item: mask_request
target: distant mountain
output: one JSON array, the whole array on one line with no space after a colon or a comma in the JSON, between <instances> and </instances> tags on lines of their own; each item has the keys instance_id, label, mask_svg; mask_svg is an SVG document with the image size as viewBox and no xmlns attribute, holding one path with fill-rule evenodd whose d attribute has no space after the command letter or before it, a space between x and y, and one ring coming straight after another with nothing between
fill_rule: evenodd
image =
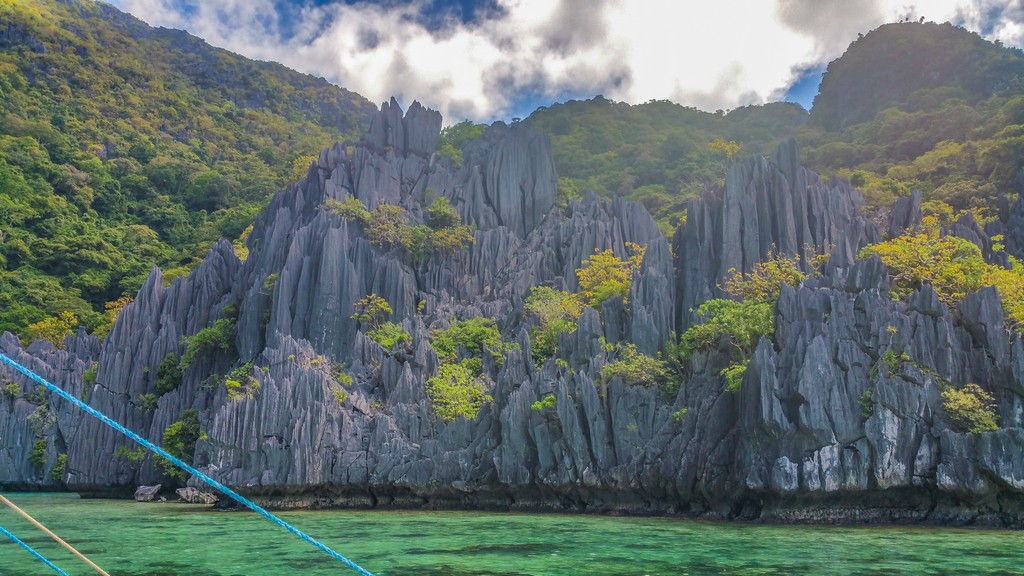
<instances>
[{"instance_id":1,"label":"distant mountain","mask_svg":"<svg viewBox=\"0 0 1024 576\"><path fill-rule=\"evenodd\" d=\"M843 55L828 66L812 109L809 124L834 130L869 121L880 111L898 105L923 106L954 97L974 105L997 95L1020 94L1024 87L1024 55L1020 50L1008 49L984 39L977 34L950 24L920 23L895 23L881 26L854 42Z\"/></svg>"},{"instance_id":2,"label":"distant mountain","mask_svg":"<svg viewBox=\"0 0 1024 576\"><path fill-rule=\"evenodd\" d=\"M269 196L307 169L313 154L334 142L350 140L362 133L376 107L357 94L273 63L257 62L214 47L181 31L156 29L108 5L84 0L12 0L0 4L0 187L0 330L21 330L29 324L68 309L92 330L102 321L103 303L137 290L154 264L169 269L192 265L220 237L237 238Z\"/></svg>"},{"instance_id":3,"label":"distant mountain","mask_svg":"<svg viewBox=\"0 0 1024 576\"><path fill-rule=\"evenodd\" d=\"M998 196L1018 193L1024 157L1024 52L987 41L972 32L948 24L905 23L884 25L853 43L842 57L829 64L806 126L799 135L807 163L818 171L847 178L866 193L870 206L883 209L915 189L923 190L927 209L950 220L956 210L971 209L993 216Z\"/></svg>"}]
</instances>

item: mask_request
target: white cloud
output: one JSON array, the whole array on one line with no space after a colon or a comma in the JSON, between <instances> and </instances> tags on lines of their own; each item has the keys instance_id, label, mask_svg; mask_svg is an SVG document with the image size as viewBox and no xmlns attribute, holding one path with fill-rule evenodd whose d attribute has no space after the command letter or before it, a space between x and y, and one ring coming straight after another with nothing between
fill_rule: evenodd
<instances>
[{"instance_id":1,"label":"white cloud","mask_svg":"<svg viewBox=\"0 0 1024 576\"><path fill-rule=\"evenodd\" d=\"M118 0L119 6L153 25L183 28L215 45L255 58L278 61L299 70L326 78L378 102L395 95L407 106L414 99L442 111L448 123L467 118L481 121L512 116L522 104L523 95L552 99L568 95L587 97L597 94L633 103L654 99L667 99L711 111L778 98L797 78L801 70L822 65L839 56L856 36L886 22L922 16L935 21L951 20L1012 46L1024 43L1024 15L1020 0L864 0L778 0L771 2L740 0L695 1L615 0L498 0L499 14L467 23L453 18L431 27L424 24L428 1L313 5L291 8L296 26L288 31L272 0L194 0L186 13L179 0Z\"/></svg>"}]
</instances>

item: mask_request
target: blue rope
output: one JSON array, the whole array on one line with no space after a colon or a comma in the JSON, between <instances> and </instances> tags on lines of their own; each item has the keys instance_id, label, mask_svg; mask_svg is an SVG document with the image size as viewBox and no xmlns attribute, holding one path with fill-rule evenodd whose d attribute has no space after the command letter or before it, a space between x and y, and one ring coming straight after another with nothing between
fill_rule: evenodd
<instances>
[{"instance_id":1,"label":"blue rope","mask_svg":"<svg viewBox=\"0 0 1024 576\"><path fill-rule=\"evenodd\" d=\"M374 576L373 574L304 532L294 527L230 488L199 471L156 445L121 425L65 391L17 363L0 352L0 359L15 369L123 434L132 440L169 461L178 467L201 479L205 483L226 494L239 503L247 507L329 555L363 576Z\"/></svg>"},{"instance_id":2,"label":"blue rope","mask_svg":"<svg viewBox=\"0 0 1024 576\"><path fill-rule=\"evenodd\" d=\"M29 545L18 538L12 533L0 526L0 532L14 542L19 545L31 554L62 576L69 576L69 575L43 556Z\"/></svg>"}]
</instances>

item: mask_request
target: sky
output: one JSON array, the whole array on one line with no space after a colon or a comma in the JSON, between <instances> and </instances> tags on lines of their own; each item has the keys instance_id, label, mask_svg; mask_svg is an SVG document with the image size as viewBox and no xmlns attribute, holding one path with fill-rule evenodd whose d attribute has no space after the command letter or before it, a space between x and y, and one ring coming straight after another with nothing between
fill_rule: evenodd
<instances>
[{"instance_id":1,"label":"sky","mask_svg":"<svg viewBox=\"0 0 1024 576\"><path fill-rule=\"evenodd\" d=\"M1024 47L1024 0L340 0L111 0L112 4L154 26L183 29L212 44L255 59L274 61L335 83L378 103L395 96L404 108L416 100L443 113L446 125L468 119L481 123L527 116L539 106L598 95L633 104L663 99L709 111L784 100L810 107L826 64L841 55L858 36L886 23L908 19L955 23L1007 46Z\"/></svg>"}]
</instances>

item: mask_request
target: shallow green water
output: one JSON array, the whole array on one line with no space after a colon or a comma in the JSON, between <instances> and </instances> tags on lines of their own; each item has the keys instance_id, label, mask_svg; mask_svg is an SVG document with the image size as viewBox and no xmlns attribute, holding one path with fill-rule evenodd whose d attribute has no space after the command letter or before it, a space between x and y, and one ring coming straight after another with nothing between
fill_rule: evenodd
<instances>
[{"instance_id":1,"label":"shallow green water","mask_svg":"<svg viewBox=\"0 0 1024 576\"><path fill-rule=\"evenodd\" d=\"M282 517L379 575L638 575L721 574L754 575L869 575L908 574L963 575L1024 575L1024 532L890 527L873 528L778 526L702 522L676 519L444 512L317 511L280 513ZM130 501L82 500L66 495L8 494L9 498L71 543L114 576L143 575L247 576L355 574L332 559L253 513L221 513L179 504L139 504ZM72 576L94 573L11 511L0 506L0 524L34 546ZM53 575L47 567L7 540L0 541L0 575Z\"/></svg>"}]
</instances>

